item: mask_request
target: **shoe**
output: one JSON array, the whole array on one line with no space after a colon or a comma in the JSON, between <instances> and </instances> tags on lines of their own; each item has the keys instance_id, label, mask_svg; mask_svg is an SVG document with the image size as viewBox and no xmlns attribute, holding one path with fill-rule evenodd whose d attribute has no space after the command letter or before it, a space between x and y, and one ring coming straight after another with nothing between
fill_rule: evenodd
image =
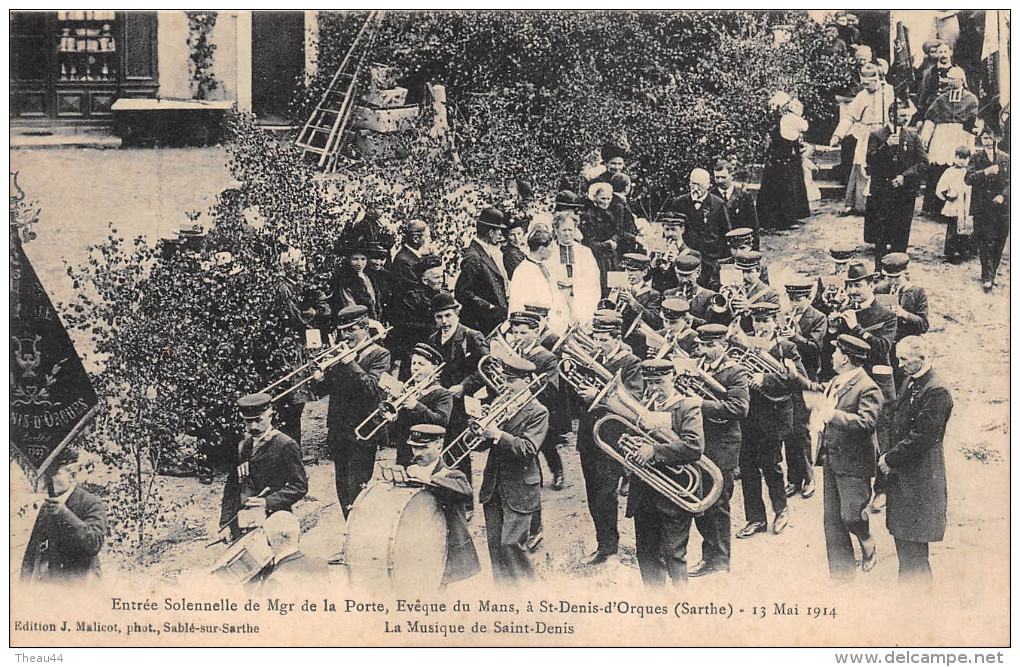
<instances>
[{"instance_id":1,"label":"shoe","mask_svg":"<svg viewBox=\"0 0 1020 667\"><path fill-rule=\"evenodd\" d=\"M346 564L346 553L342 550L329 557L328 564L333 565L341 565Z\"/></svg>"},{"instance_id":2,"label":"shoe","mask_svg":"<svg viewBox=\"0 0 1020 667\"><path fill-rule=\"evenodd\" d=\"M798 486L792 483L788 483L785 488L785 494L788 499L793 496L799 491Z\"/></svg>"},{"instance_id":3,"label":"shoe","mask_svg":"<svg viewBox=\"0 0 1020 667\"><path fill-rule=\"evenodd\" d=\"M775 518L773 524L773 533L777 535L782 533L788 524L788 515L789 511L788 508L784 508Z\"/></svg>"},{"instance_id":4,"label":"shoe","mask_svg":"<svg viewBox=\"0 0 1020 667\"><path fill-rule=\"evenodd\" d=\"M807 499L813 496L816 490L815 483L812 479L809 481L805 482L801 490L801 494L802 498Z\"/></svg>"},{"instance_id":5,"label":"shoe","mask_svg":"<svg viewBox=\"0 0 1020 667\"><path fill-rule=\"evenodd\" d=\"M562 473L561 473L554 476L553 484L552 485L553 489L558 491L562 490L565 486L564 477Z\"/></svg>"},{"instance_id":6,"label":"shoe","mask_svg":"<svg viewBox=\"0 0 1020 667\"><path fill-rule=\"evenodd\" d=\"M748 522L745 527L736 532L736 537L740 539L749 538L758 533L768 532L767 522Z\"/></svg>"},{"instance_id":7,"label":"shoe","mask_svg":"<svg viewBox=\"0 0 1020 667\"><path fill-rule=\"evenodd\" d=\"M990 293L992 290L992 283L989 281L985 281L982 283L983 289L986 293Z\"/></svg>"},{"instance_id":8,"label":"shoe","mask_svg":"<svg viewBox=\"0 0 1020 667\"><path fill-rule=\"evenodd\" d=\"M878 558L877 553L877 545L872 549L871 554L863 554L863 543L862 545L862 571L866 573L872 571L877 563Z\"/></svg>"},{"instance_id":9,"label":"shoe","mask_svg":"<svg viewBox=\"0 0 1020 667\"><path fill-rule=\"evenodd\" d=\"M869 505L869 509L872 514L880 513L886 506L886 493L877 493Z\"/></svg>"},{"instance_id":10,"label":"shoe","mask_svg":"<svg viewBox=\"0 0 1020 667\"><path fill-rule=\"evenodd\" d=\"M595 552L584 557L581 562L584 566L592 566L599 565L608 561L611 557L615 555L615 552L611 552L596 550Z\"/></svg>"},{"instance_id":11,"label":"shoe","mask_svg":"<svg viewBox=\"0 0 1020 667\"><path fill-rule=\"evenodd\" d=\"M465 511L465 518L466 522L470 522L472 519L474 515L474 509L470 509Z\"/></svg>"},{"instance_id":12,"label":"shoe","mask_svg":"<svg viewBox=\"0 0 1020 667\"><path fill-rule=\"evenodd\" d=\"M302 465L307 466L316 465L318 462L318 456L315 454L306 454L302 456Z\"/></svg>"},{"instance_id":13,"label":"shoe","mask_svg":"<svg viewBox=\"0 0 1020 667\"><path fill-rule=\"evenodd\" d=\"M536 534L530 537L527 542L526 546L529 552L535 552L543 541L543 534L541 531Z\"/></svg>"},{"instance_id":14,"label":"shoe","mask_svg":"<svg viewBox=\"0 0 1020 667\"><path fill-rule=\"evenodd\" d=\"M740 480L741 476L741 472L739 466L734 469L733 476L734 480Z\"/></svg>"},{"instance_id":15,"label":"shoe","mask_svg":"<svg viewBox=\"0 0 1020 667\"><path fill-rule=\"evenodd\" d=\"M729 572L728 566L717 565L703 561L701 561L688 570L688 576L693 578L705 576L713 573L720 572L722 573Z\"/></svg>"},{"instance_id":16,"label":"shoe","mask_svg":"<svg viewBox=\"0 0 1020 667\"><path fill-rule=\"evenodd\" d=\"M618 494L621 497L627 497L629 494L630 485L630 481L629 477L622 479L619 489Z\"/></svg>"}]
</instances>

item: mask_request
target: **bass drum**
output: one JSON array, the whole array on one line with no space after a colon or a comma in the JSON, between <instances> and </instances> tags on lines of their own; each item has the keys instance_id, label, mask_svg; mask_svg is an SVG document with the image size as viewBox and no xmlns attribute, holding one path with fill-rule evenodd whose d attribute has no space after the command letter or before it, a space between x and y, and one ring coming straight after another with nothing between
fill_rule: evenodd
<instances>
[{"instance_id":1,"label":"bass drum","mask_svg":"<svg viewBox=\"0 0 1020 667\"><path fill-rule=\"evenodd\" d=\"M348 517L344 539L344 554L352 585L373 590L385 587L401 590L410 589L428 591L439 590L445 569L447 553L447 525L443 508L431 491L424 487L400 486L381 480L359 494Z\"/></svg>"}]
</instances>

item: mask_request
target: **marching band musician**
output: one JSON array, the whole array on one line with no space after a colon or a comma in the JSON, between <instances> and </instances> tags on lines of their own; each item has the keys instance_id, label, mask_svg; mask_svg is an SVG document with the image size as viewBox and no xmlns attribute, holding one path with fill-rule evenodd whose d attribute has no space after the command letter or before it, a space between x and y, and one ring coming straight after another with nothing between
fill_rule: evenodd
<instances>
[{"instance_id":1,"label":"marching band musician","mask_svg":"<svg viewBox=\"0 0 1020 667\"><path fill-rule=\"evenodd\" d=\"M473 493L470 481L461 470L447 468L440 455L446 431L442 426L435 424L418 424L410 428L406 445L412 455L405 467L408 477L426 485L440 502L446 519L447 533L447 545L446 566L441 583L447 584L469 578L480 572L480 564L475 546L471 538L465 513L465 503L471 500Z\"/></svg>"},{"instance_id":2,"label":"marching band musician","mask_svg":"<svg viewBox=\"0 0 1020 667\"><path fill-rule=\"evenodd\" d=\"M783 475L780 463L782 454L782 440L788 437L792 427L793 411L791 395L800 386L798 378L805 374L797 348L792 342L779 338L777 318L779 306L768 301L751 305L750 311L755 337L749 337L738 331L730 338L733 344L743 348L758 347L783 364L784 372L753 373L749 380L752 391L748 416L741 425L742 435L739 463L747 525L735 534L739 538L749 538L758 533L767 531L766 509L762 499L761 481L764 476L775 517L772 529L775 534L780 534L788 524L788 512Z\"/></svg>"},{"instance_id":3,"label":"marching band musician","mask_svg":"<svg viewBox=\"0 0 1020 667\"><path fill-rule=\"evenodd\" d=\"M400 466L408 466L413 454L407 437L411 430L422 424L435 425L445 430L449 423L453 407L453 395L440 385L437 378L430 386L425 388L417 397L411 396L403 406L399 414L393 434L397 443L396 464ZM412 350L410 361L410 376L421 378L433 375L438 367L443 363L443 357L436 349L426 343L418 343Z\"/></svg>"},{"instance_id":4,"label":"marching band musician","mask_svg":"<svg viewBox=\"0 0 1020 667\"><path fill-rule=\"evenodd\" d=\"M762 281L761 272L762 255L759 251L747 250L738 250L733 257L734 264L742 273L743 281L741 289L735 292L730 301L730 306L744 331L749 332L754 330L750 315L751 309L756 305L764 303L771 303L778 307L780 300L778 292Z\"/></svg>"},{"instance_id":5,"label":"marching band musician","mask_svg":"<svg viewBox=\"0 0 1020 667\"><path fill-rule=\"evenodd\" d=\"M445 364L440 377L441 385L449 389L453 397L454 403L446 438L451 440L468 426L464 406L464 397L472 395L484 386L484 381L477 372L479 362L490 350L483 334L460 323L461 307L452 294L444 291L435 298L432 305L433 314L437 329L429 339L429 345L441 353ZM470 481L472 477L471 456L464 456L458 467ZM473 515L473 499L468 503L468 519Z\"/></svg>"},{"instance_id":6,"label":"marching band musician","mask_svg":"<svg viewBox=\"0 0 1020 667\"><path fill-rule=\"evenodd\" d=\"M536 337L540 345L550 351L554 349L560 338L555 332L551 331L548 325L548 317L550 310L549 306L543 304L533 303L524 303L523 308L524 312L532 313L538 316L540 324Z\"/></svg>"},{"instance_id":7,"label":"marching band musician","mask_svg":"<svg viewBox=\"0 0 1020 667\"><path fill-rule=\"evenodd\" d=\"M692 326L692 319L690 313L690 303L684 299L676 298L670 298L662 301L660 308L660 314L664 327L655 332L666 340L666 345L670 347L670 352L664 353L660 350L649 349L649 355L654 354L663 358L668 358L673 348L679 348L685 353L691 356L697 345L697 332Z\"/></svg>"},{"instance_id":8,"label":"marching band musician","mask_svg":"<svg viewBox=\"0 0 1020 667\"><path fill-rule=\"evenodd\" d=\"M378 445L386 441L385 429L367 441L359 441L354 433L357 426L376 409L385 396L379 384L380 377L391 369L391 357L389 351L373 342L368 345L355 357L344 363L337 363L324 372L317 371L316 378L320 380L319 392L329 395L327 418L327 444L335 466L335 483L339 502L345 519L363 486L372 478ZM370 337L367 307L356 305L342 309L337 317L338 334L350 349L362 344Z\"/></svg>"},{"instance_id":9,"label":"marching band musician","mask_svg":"<svg viewBox=\"0 0 1020 667\"><path fill-rule=\"evenodd\" d=\"M695 517L696 526L703 539L701 561L691 568L689 575L693 577L705 576L714 572L730 572L731 516L730 506L734 485L734 471L737 466L741 442L741 420L747 417L750 402L748 376L744 368L726 357L725 339L727 327L717 324L706 324L697 328L697 348L694 355L703 359L706 364L705 370L726 389L726 397L713 400L691 399L700 403L705 440L705 455L718 466L723 476L722 491L717 501L700 516Z\"/></svg>"},{"instance_id":10,"label":"marching band musician","mask_svg":"<svg viewBox=\"0 0 1020 667\"><path fill-rule=\"evenodd\" d=\"M683 235L685 230L686 218L683 214L670 211L662 211L659 220L661 224L665 247L661 254L656 254L653 258L650 274L652 288L662 293L678 286L679 282L673 268L674 263L679 256L691 254L693 250L684 242Z\"/></svg>"},{"instance_id":11,"label":"marching band musician","mask_svg":"<svg viewBox=\"0 0 1020 667\"><path fill-rule=\"evenodd\" d=\"M660 328L662 324L659 315L661 300L661 294L652 288L646 278L650 262L650 256L638 253L626 253L623 258L623 267L626 272L629 288L620 290L619 298L627 305L623 312L625 329L630 329L634 320L639 316L652 330Z\"/></svg>"},{"instance_id":12,"label":"marching band musician","mask_svg":"<svg viewBox=\"0 0 1020 667\"><path fill-rule=\"evenodd\" d=\"M928 316L928 301L925 289L910 282L908 271L909 258L906 253L895 252L885 255L881 262L881 273L884 279L874 290L876 295L886 294L892 296L891 307L897 318L896 342L908 336L918 336L927 332L929 327ZM890 352L890 362L895 360L895 344Z\"/></svg>"},{"instance_id":13,"label":"marching band musician","mask_svg":"<svg viewBox=\"0 0 1020 667\"><path fill-rule=\"evenodd\" d=\"M864 340L843 334L838 337L832 363L837 376L824 387L815 384L815 391L824 391L827 402L820 415L825 426L819 438L818 464L823 467L823 519L830 576L839 579L852 578L856 565L850 534L857 536L861 548L863 572L870 572L877 561L877 548L871 536L866 508L871 497L871 480L876 474L876 424L883 400L881 390L862 368L870 355L870 346Z\"/></svg>"},{"instance_id":14,"label":"marching band musician","mask_svg":"<svg viewBox=\"0 0 1020 667\"><path fill-rule=\"evenodd\" d=\"M617 488L623 472L619 464L598 448L594 439L593 428L595 421L605 412L601 410L590 411L582 410L579 421L577 443L585 484L588 507L595 528L597 549L582 560L584 565L595 565L603 563L617 553L619 545ZM597 360L612 374L620 372L624 383L631 392L639 395L643 385L640 370L640 361L622 340L622 318L614 311L598 311L593 319L592 337L601 348ZM596 396L594 389L578 391L578 395L589 406Z\"/></svg>"},{"instance_id":15,"label":"marching band musician","mask_svg":"<svg viewBox=\"0 0 1020 667\"><path fill-rule=\"evenodd\" d=\"M829 253L834 263L833 274L818 276L816 291L812 306L824 315L829 315L833 310L837 309L845 298L845 277L849 263L854 257L856 253L856 245L840 243L830 247Z\"/></svg>"},{"instance_id":16,"label":"marching band musician","mask_svg":"<svg viewBox=\"0 0 1020 667\"><path fill-rule=\"evenodd\" d=\"M400 366L398 378L403 381L410 377L409 358L411 350L416 343L427 340L436 328L432 307L433 302L442 290L444 283L444 268L442 260L438 255L426 254L419 258L417 265L421 273L418 284L393 295L393 306L390 319L393 329L387 339L387 344L396 361Z\"/></svg>"},{"instance_id":17,"label":"marching band musician","mask_svg":"<svg viewBox=\"0 0 1020 667\"><path fill-rule=\"evenodd\" d=\"M679 438L677 442L645 442L631 457L634 463L642 466L660 462L667 465L678 466L696 462L705 450L701 408L696 400L687 398L677 392L674 385L674 366L669 360L644 360L640 365L644 383L644 395L648 406L638 419L639 428L649 431L660 429L674 432ZM642 579L647 586L664 585L667 574L675 586L687 581L686 554L691 523L694 515L653 491L638 475L632 475L632 486L625 515L634 518L637 558Z\"/></svg>"},{"instance_id":18,"label":"marching band musician","mask_svg":"<svg viewBox=\"0 0 1020 667\"><path fill-rule=\"evenodd\" d=\"M730 249L731 256L720 261L720 265L733 264L735 255L739 252L744 251L759 251L755 247L756 235L753 229L745 227L741 227L732 230L726 234L726 242ZM767 264L762 260L759 265L759 277L762 283L769 284Z\"/></svg>"},{"instance_id":19,"label":"marching band musician","mask_svg":"<svg viewBox=\"0 0 1020 667\"><path fill-rule=\"evenodd\" d=\"M673 263L673 269L678 281L678 287L666 291L663 295L663 299L680 298L689 302L690 306L689 311L694 327L706 323L715 323L728 324L732 319L732 314L728 306L721 312L714 312L712 308L713 301L718 293L700 285L701 261L700 256L691 253L679 256Z\"/></svg>"},{"instance_id":20,"label":"marching band musician","mask_svg":"<svg viewBox=\"0 0 1020 667\"><path fill-rule=\"evenodd\" d=\"M817 381L821 354L827 327L827 318L810 305L814 282L806 277L789 281L785 287L791 306L790 318L792 335L790 340L796 345L806 372L807 379ZM814 476L811 458L811 438L808 424L810 413L800 391L792 394L793 408L793 427L789 437L784 440L784 445L787 464L787 483L785 489L788 498L799 492L803 498L810 498L815 492Z\"/></svg>"},{"instance_id":21,"label":"marching band musician","mask_svg":"<svg viewBox=\"0 0 1020 667\"><path fill-rule=\"evenodd\" d=\"M479 496L484 511L487 540L494 580L498 584L514 584L520 580L534 578L527 546L533 515L541 506L540 486L541 476L537 455L548 428L548 411L532 394L524 395L518 412L502 425L490 424L483 433L490 445ZM513 395L525 389L537 369L533 363L518 357L510 357L504 363L507 394Z\"/></svg>"},{"instance_id":22,"label":"marching band musician","mask_svg":"<svg viewBox=\"0 0 1020 667\"><path fill-rule=\"evenodd\" d=\"M293 439L274 428L272 398L266 392L242 396L237 402L245 425L245 435L237 447L233 464L229 466L221 504L219 526L221 531L229 528L231 540L235 540L242 536L238 516L243 508L263 508L267 516L281 510L287 511L308 492L307 477L302 463L300 449Z\"/></svg>"},{"instance_id":23,"label":"marching band musician","mask_svg":"<svg viewBox=\"0 0 1020 667\"><path fill-rule=\"evenodd\" d=\"M875 274L862 262L857 261L850 264L845 279L845 289L850 307L830 314L828 324L828 336L826 348L823 352L823 370L827 361L831 362L831 358L837 338L842 334L851 335L867 342L870 350L865 369L869 374L875 365L890 366L889 353L895 341L897 329L897 316L875 298L874 285ZM827 379L832 375L823 375Z\"/></svg>"}]
</instances>

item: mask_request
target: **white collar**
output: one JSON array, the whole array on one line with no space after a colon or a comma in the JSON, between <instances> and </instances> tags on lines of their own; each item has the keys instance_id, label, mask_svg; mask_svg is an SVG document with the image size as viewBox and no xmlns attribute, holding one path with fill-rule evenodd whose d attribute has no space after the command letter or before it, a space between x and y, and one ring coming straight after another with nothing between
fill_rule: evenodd
<instances>
[{"instance_id":1,"label":"white collar","mask_svg":"<svg viewBox=\"0 0 1020 667\"><path fill-rule=\"evenodd\" d=\"M860 307L859 305L859 310L863 310L869 307L874 303L875 299L874 295L871 298L866 301L861 302Z\"/></svg>"},{"instance_id":2,"label":"white collar","mask_svg":"<svg viewBox=\"0 0 1020 667\"><path fill-rule=\"evenodd\" d=\"M931 364L926 362L917 373L911 375L911 379L918 379L924 375L931 370Z\"/></svg>"},{"instance_id":3,"label":"white collar","mask_svg":"<svg viewBox=\"0 0 1020 667\"><path fill-rule=\"evenodd\" d=\"M289 556L299 552L300 548L296 545L292 545L287 547L282 551L274 556L274 561L277 565L285 558Z\"/></svg>"},{"instance_id":4,"label":"white collar","mask_svg":"<svg viewBox=\"0 0 1020 667\"><path fill-rule=\"evenodd\" d=\"M442 329L439 330L440 336L440 344L443 345L447 343L457 332L457 327L453 327L449 335L444 337Z\"/></svg>"},{"instance_id":5,"label":"white collar","mask_svg":"<svg viewBox=\"0 0 1020 667\"><path fill-rule=\"evenodd\" d=\"M257 438L253 438L253 450L261 446L273 438L278 432L275 427L270 427L261 435Z\"/></svg>"}]
</instances>

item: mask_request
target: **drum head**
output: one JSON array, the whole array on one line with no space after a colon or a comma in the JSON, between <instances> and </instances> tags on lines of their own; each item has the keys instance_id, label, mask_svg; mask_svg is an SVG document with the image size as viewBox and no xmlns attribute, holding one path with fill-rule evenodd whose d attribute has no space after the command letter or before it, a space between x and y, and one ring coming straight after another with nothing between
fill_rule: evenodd
<instances>
[{"instance_id":1,"label":"drum head","mask_svg":"<svg viewBox=\"0 0 1020 667\"><path fill-rule=\"evenodd\" d=\"M211 573L231 583L243 584L247 582L265 569L273 561L273 554L264 531L260 528L248 533L229 546L225 552L219 556L211 569Z\"/></svg>"},{"instance_id":2,"label":"drum head","mask_svg":"<svg viewBox=\"0 0 1020 667\"><path fill-rule=\"evenodd\" d=\"M349 515L345 543L345 552L352 585L375 589L381 586L414 590L438 590L445 570L447 530L444 510L432 492L425 488L396 486L388 482L379 482L362 492Z\"/></svg>"}]
</instances>

